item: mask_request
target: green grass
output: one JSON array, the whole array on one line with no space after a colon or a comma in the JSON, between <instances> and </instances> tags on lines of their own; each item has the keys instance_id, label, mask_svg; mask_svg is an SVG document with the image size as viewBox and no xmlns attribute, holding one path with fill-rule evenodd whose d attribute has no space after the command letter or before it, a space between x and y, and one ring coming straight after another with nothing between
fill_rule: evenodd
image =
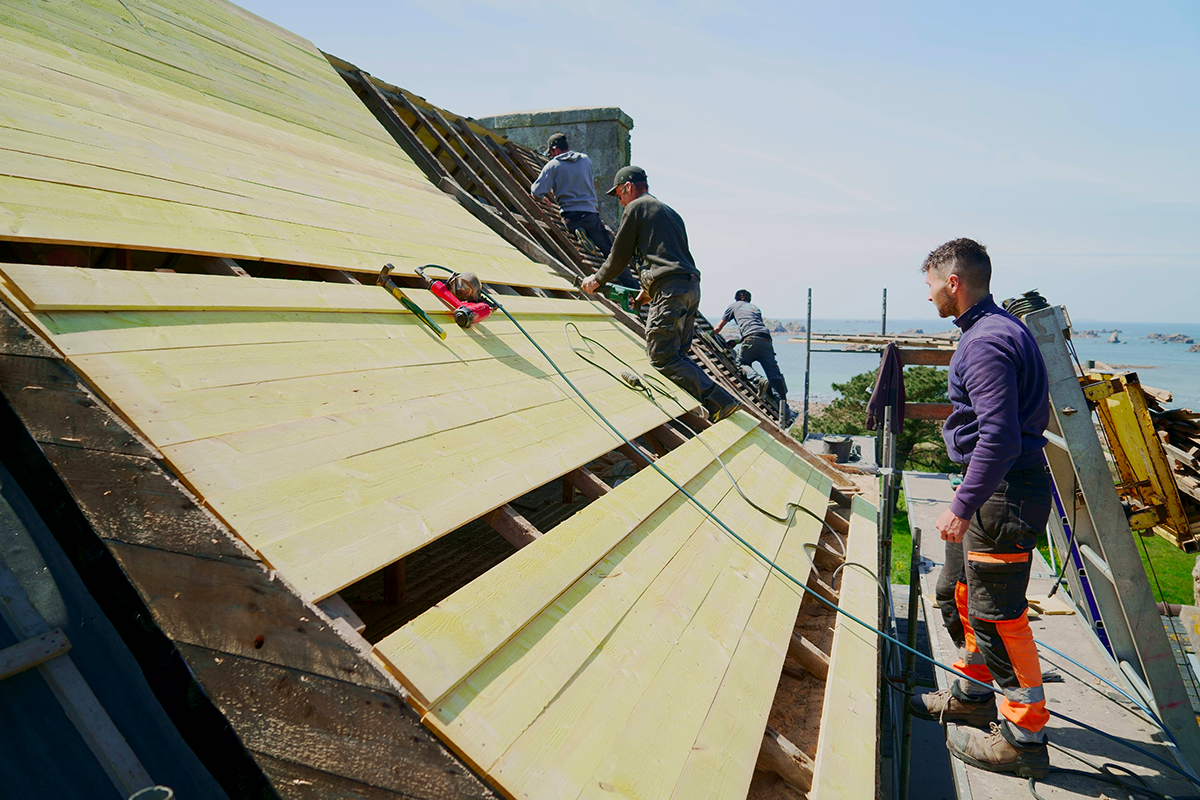
<instances>
[{"instance_id":1,"label":"green grass","mask_svg":"<svg viewBox=\"0 0 1200 800\"><path fill-rule=\"evenodd\" d=\"M1135 535L1135 542L1149 581L1155 600L1168 603L1194 604L1192 570L1195 565L1196 555L1185 553L1157 535L1143 537ZM1147 560L1147 550L1153 565L1153 573Z\"/></svg>"},{"instance_id":2,"label":"green grass","mask_svg":"<svg viewBox=\"0 0 1200 800\"><path fill-rule=\"evenodd\" d=\"M892 569L891 583L908 585L910 581L910 569L912 554L912 539L905 497L902 489L899 493L896 511L893 520Z\"/></svg>"},{"instance_id":3,"label":"green grass","mask_svg":"<svg viewBox=\"0 0 1200 800\"><path fill-rule=\"evenodd\" d=\"M1194 604L1192 571L1196 561L1196 555L1185 553L1158 536L1142 537L1135 535L1135 545L1141 558L1155 600L1169 603ZM892 568L891 583L908 585L910 578L912 539L904 494L901 490L893 523ZM1039 538L1038 548L1046 562L1050 562L1048 538L1044 535ZM1153 573L1147 558L1147 550L1153 565Z\"/></svg>"}]
</instances>

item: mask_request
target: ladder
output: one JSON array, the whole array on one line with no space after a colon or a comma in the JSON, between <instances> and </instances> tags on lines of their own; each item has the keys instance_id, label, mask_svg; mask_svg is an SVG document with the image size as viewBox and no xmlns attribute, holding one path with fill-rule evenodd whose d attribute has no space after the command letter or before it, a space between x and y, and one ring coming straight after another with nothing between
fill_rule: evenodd
<instances>
[{"instance_id":1,"label":"ladder","mask_svg":"<svg viewBox=\"0 0 1200 800\"><path fill-rule=\"evenodd\" d=\"M1135 694L1158 715L1178 744L1177 756L1185 770L1200 766L1200 730L1136 548L1131 528L1117 492L1069 346L1070 320L1063 306L1054 306L1031 311L1022 318L1038 343L1048 373L1051 414L1046 436L1049 442L1044 452L1072 534L1069 538L1062 515L1052 514L1049 529L1057 551L1077 567L1066 571L1073 599L1113 657Z\"/></svg>"}]
</instances>

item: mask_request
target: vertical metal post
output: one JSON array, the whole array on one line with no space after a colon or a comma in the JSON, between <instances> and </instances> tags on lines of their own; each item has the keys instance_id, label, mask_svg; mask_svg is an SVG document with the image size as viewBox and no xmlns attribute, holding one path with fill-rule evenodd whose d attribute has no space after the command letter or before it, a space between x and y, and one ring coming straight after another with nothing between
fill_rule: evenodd
<instances>
[{"instance_id":1,"label":"vertical metal post","mask_svg":"<svg viewBox=\"0 0 1200 800\"><path fill-rule=\"evenodd\" d=\"M895 506L894 499L894 436L890 430L892 411L891 406L885 406L882 432L883 450L883 461L881 471L881 509L882 515L881 546L884 553L883 574L884 580L890 584L892 548L893 515Z\"/></svg>"},{"instance_id":2,"label":"vertical metal post","mask_svg":"<svg viewBox=\"0 0 1200 800\"><path fill-rule=\"evenodd\" d=\"M909 587L906 641L909 648L916 649L917 640L917 614L920 603L921 593L919 577L920 565L921 529L915 526L912 530L912 550L910 562L910 582ZM911 767L912 716L906 703L902 703L904 708L901 732L900 777L896 795L901 800L907 800ZM911 696L915 687L916 655L911 650L906 653L905 676L906 696Z\"/></svg>"},{"instance_id":3,"label":"vertical metal post","mask_svg":"<svg viewBox=\"0 0 1200 800\"><path fill-rule=\"evenodd\" d=\"M882 305L881 328L881 335L886 335L887 304L887 289L883 287L882 294Z\"/></svg>"},{"instance_id":4,"label":"vertical metal post","mask_svg":"<svg viewBox=\"0 0 1200 800\"><path fill-rule=\"evenodd\" d=\"M812 309L812 291L809 287L808 292L806 330L806 353L803 410L802 442L807 439L809 427L810 368L811 360Z\"/></svg>"}]
</instances>

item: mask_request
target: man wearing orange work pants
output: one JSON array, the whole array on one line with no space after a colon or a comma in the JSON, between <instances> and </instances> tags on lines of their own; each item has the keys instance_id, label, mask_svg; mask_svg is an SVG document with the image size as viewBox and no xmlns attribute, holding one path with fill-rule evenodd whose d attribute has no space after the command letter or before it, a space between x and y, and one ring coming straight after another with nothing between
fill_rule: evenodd
<instances>
[{"instance_id":1,"label":"man wearing orange work pants","mask_svg":"<svg viewBox=\"0 0 1200 800\"><path fill-rule=\"evenodd\" d=\"M943 317L952 316L963 332L949 369L949 394L953 410L942 431L951 459L964 465L964 479L951 505L935 523L947 546L947 558L937 586L937 600L962 658L953 666L986 685L994 681L1004 690L997 723L995 697L983 687L958 678L948 690L915 696L909 703L915 716L988 728L988 733L961 727L949 732L947 744L953 756L982 769L1038 778L1046 776L1049 766L1043 729L1048 720L1036 647L1026 617L1026 593L1036 539L1045 528L1051 508L1051 488L1042 453L1049 414L1047 378L1040 352L1024 324L995 305L990 293L991 262L984 247L969 239L957 239L931 252L923 267L932 300Z\"/></svg>"}]
</instances>

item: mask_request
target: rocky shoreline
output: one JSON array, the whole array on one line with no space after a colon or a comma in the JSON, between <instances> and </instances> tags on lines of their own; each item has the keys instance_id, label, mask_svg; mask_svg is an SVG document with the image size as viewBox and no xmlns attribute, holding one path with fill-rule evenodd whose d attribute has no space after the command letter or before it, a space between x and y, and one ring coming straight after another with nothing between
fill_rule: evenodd
<instances>
[{"instance_id":1,"label":"rocky shoreline","mask_svg":"<svg viewBox=\"0 0 1200 800\"><path fill-rule=\"evenodd\" d=\"M1181 333L1170 334L1150 333L1146 338L1164 343L1181 344L1186 344L1191 345L1195 343L1193 338Z\"/></svg>"}]
</instances>

